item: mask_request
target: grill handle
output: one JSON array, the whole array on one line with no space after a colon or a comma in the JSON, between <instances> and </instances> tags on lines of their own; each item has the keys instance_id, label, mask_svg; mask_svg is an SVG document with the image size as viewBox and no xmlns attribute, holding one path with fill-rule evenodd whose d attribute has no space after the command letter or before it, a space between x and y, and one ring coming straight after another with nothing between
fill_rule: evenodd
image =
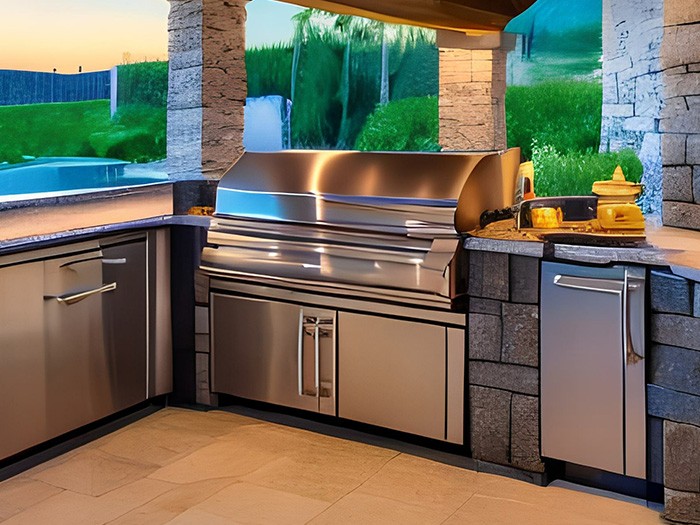
<instances>
[{"instance_id":1,"label":"grill handle","mask_svg":"<svg viewBox=\"0 0 700 525\"><path fill-rule=\"evenodd\" d=\"M117 286L117 282L113 282L94 289L81 292L75 294L71 294L59 296L45 296L44 299L56 299L61 304L69 306L79 302L91 296L116 290Z\"/></svg>"}]
</instances>

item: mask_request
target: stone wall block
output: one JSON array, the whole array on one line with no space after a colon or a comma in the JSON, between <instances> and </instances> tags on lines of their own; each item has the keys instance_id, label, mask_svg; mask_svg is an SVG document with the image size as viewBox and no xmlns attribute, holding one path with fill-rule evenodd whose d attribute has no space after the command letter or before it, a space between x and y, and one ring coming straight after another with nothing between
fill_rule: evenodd
<instances>
[{"instance_id":1,"label":"stone wall block","mask_svg":"<svg viewBox=\"0 0 700 525\"><path fill-rule=\"evenodd\" d=\"M502 305L503 311L503 329L502 358L503 362L537 367L539 363L539 305L530 305L505 303Z\"/></svg>"},{"instance_id":2,"label":"stone wall block","mask_svg":"<svg viewBox=\"0 0 700 525\"><path fill-rule=\"evenodd\" d=\"M656 129L656 119L652 117L646 117L636 116L625 119L623 125L623 129L627 131L633 131L654 132Z\"/></svg>"},{"instance_id":3,"label":"stone wall block","mask_svg":"<svg viewBox=\"0 0 700 525\"><path fill-rule=\"evenodd\" d=\"M700 283L694 283L694 291L693 295L694 297L693 316L700 319Z\"/></svg>"},{"instance_id":4,"label":"stone wall block","mask_svg":"<svg viewBox=\"0 0 700 525\"><path fill-rule=\"evenodd\" d=\"M469 313L477 313L493 315L500 317L502 308L500 301L489 299L474 297L469 299Z\"/></svg>"},{"instance_id":5,"label":"stone wall block","mask_svg":"<svg viewBox=\"0 0 700 525\"><path fill-rule=\"evenodd\" d=\"M168 31L180 31L190 29L201 29L202 25L202 0L169 0L170 6L168 21Z\"/></svg>"},{"instance_id":6,"label":"stone wall block","mask_svg":"<svg viewBox=\"0 0 700 525\"><path fill-rule=\"evenodd\" d=\"M684 0L665 0L664 2L665 14L664 21L666 25L671 25L686 24L700 21L700 2Z\"/></svg>"},{"instance_id":7,"label":"stone wall block","mask_svg":"<svg viewBox=\"0 0 700 525\"><path fill-rule=\"evenodd\" d=\"M662 516L670 521L688 524L700 524L700 493L676 491L671 489L665 489L664 493L665 497L665 507Z\"/></svg>"},{"instance_id":8,"label":"stone wall block","mask_svg":"<svg viewBox=\"0 0 700 525\"><path fill-rule=\"evenodd\" d=\"M652 311L666 313L676 313L686 315L690 315L691 311L691 287L689 281L683 278L670 273L658 271L652 271L650 280L651 294L651 303Z\"/></svg>"},{"instance_id":9,"label":"stone wall block","mask_svg":"<svg viewBox=\"0 0 700 525\"><path fill-rule=\"evenodd\" d=\"M475 251L470 253L469 286L469 295L507 301L509 298L509 258L507 254L488 252L481 252Z\"/></svg>"},{"instance_id":10,"label":"stone wall block","mask_svg":"<svg viewBox=\"0 0 700 525\"><path fill-rule=\"evenodd\" d=\"M692 184L693 202L700 205L700 166L696 165L697 166L693 166L693 177Z\"/></svg>"},{"instance_id":11,"label":"stone wall block","mask_svg":"<svg viewBox=\"0 0 700 525\"><path fill-rule=\"evenodd\" d=\"M649 384L647 387L647 406L649 415L663 419L700 426L700 397Z\"/></svg>"},{"instance_id":12,"label":"stone wall block","mask_svg":"<svg viewBox=\"0 0 700 525\"><path fill-rule=\"evenodd\" d=\"M518 303L524 303L537 304L539 297L539 259L532 257L528 257L516 255L511 255L509 263L510 291L510 301Z\"/></svg>"},{"instance_id":13,"label":"stone wall block","mask_svg":"<svg viewBox=\"0 0 700 525\"><path fill-rule=\"evenodd\" d=\"M469 315L469 358L479 360L499 361L501 353L501 339L502 324L500 316L489 315L473 313Z\"/></svg>"},{"instance_id":14,"label":"stone wall block","mask_svg":"<svg viewBox=\"0 0 700 525\"><path fill-rule=\"evenodd\" d=\"M696 133L700 132L700 96L686 96L666 99L664 108L662 112L659 130L665 133ZM688 152L692 151L689 144L687 150Z\"/></svg>"},{"instance_id":15,"label":"stone wall block","mask_svg":"<svg viewBox=\"0 0 700 525\"><path fill-rule=\"evenodd\" d=\"M172 70L169 73L168 110L198 108L202 106L202 69L198 67L186 68L188 69Z\"/></svg>"},{"instance_id":16,"label":"stone wall block","mask_svg":"<svg viewBox=\"0 0 700 525\"><path fill-rule=\"evenodd\" d=\"M696 350L700 350L700 319L696 318L669 314L656 314L652 315L651 330L651 337L654 342Z\"/></svg>"},{"instance_id":17,"label":"stone wall block","mask_svg":"<svg viewBox=\"0 0 700 525\"><path fill-rule=\"evenodd\" d=\"M686 159L686 134L663 134L661 137L661 143L663 163L665 165L680 165L685 163Z\"/></svg>"},{"instance_id":18,"label":"stone wall block","mask_svg":"<svg viewBox=\"0 0 700 525\"><path fill-rule=\"evenodd\" d=\"M700 94L700 73L696 72L692 73L688 73L675 75L666 75L665 82L665 94L668 98L685 96L690 95L696 95Z\"/></svg>"},{"instance_id":19,"label":"stone wall block","mask_svg":"<svg viewBox=\"0 0 700 525\"><path fill-rule=\"evenodd\" d=\"M653 345L650 352L649 375L649 382L653 384L677 391L700 396L700 351L665 345Z\"/></svg>"},{"instance_id":20,"label":"stone wall block","mask_svg":"<svg viewBox=\"0 0 700 525\"><path fill-rule=\"evenodd\" d=\"M663 485L663 460L664 438L664 420L654 417L647 417L647 446L649 462L648 465L648 472L649 474L648 481Z\"/></svg>"},{"instance_id":21,"label":"stone wall block","mask_svg":"<svg viewBox=\"0 0 700 525\"><path fill-rule=\"evenodd\" d=\"M694 130L696 134L688 135L687 141L686 156L686 160L687 164L692 165L700 165L700 129Z\"/></svg>"},{"instance_id":22,"label":"stone wall block","mask_svg":"<svg viewBox=\"0 0 700 525\"><path fill-rule=\"evenodd\" d=\"M531 395L539 395L539 376L537 368L516 365L512 364L496 363L484 361L472 361L469 366L469 379L471 384L488 387L506 390L519 393Z\"/></svg>"},{"instance_id":23,"label":"stone wall block","mask_svg":"<svg viewBox=\"0 0 700 525\"><path fill-rule=\"evenodd\" d=\"M670 421L664 421L664 486L668 489L700 493L700 427L685 424L681 424Z\"/></svg>"},{"instance_id":24,"label":"stone wall block","mask_svg":"<svg viewBox=\"0 0 700 525\"><path fill-rule=\"evenodd\" d=\"M685 65L692 63L700 63L700 48L697 44L697 24L691 24L687 25L665 27L662 44L661 62L664 69ZM669 12L667 7L664 12Z\"/></svg>"},{"instance_id":25,"label":"stone wall block","mask_svg":"<svg viewBox=\"0 0 700 525\"><path fill-rule=\"evenodd\" d=\"M171 71L173 71L191 68L201 68L202 64L202 51L200 46L199 48L185 51L181 51L175 52L169 51L169 67Z\"/></svg>"},{"instance_id":26,"label":"stone wall block","mask_svg":"<svg viewBox=\"0 0 700 525\"><path fill-rule=\"evenodd\" d=\"M700 204L693 204L681 202L665 201L663 204L663 225L689 229L700 230Z\"/></svg>"},{"instance_id":27,"label":"stone wall block","mask_svg":"<svg viewBox=\"0 0 700 525\"><path fill-rule=\"evenodd\" d=\"M664 92L662 85L662 78L660 73L650 73L637 77L635 80L636 84L635 89L637 95L637 99L634 105L634 116L657 118L660 114L663 104L662 100Z\"/></svg>"},{"instance_id":28,"label":"stone wall block","mask_svg":"<svg viewBox=\"0 0 700 525\"><path fill-rule=\"evenodd\" d=\"M476 386L471 386L469 390L470 396L471 434L472 456L476 459L503 464L510 463L510 445L509 441L510 429L510 417L511 393L509 392Z\"/></svg>"},{"instance_id":29,"label":"stone wall block","mask_svg":"<svg viewBox=\"0 0 700 525\"><path fill-rule=\"evenodd\" d=\"M539 401L537 397L513 394L511 412L511 463L517 467L532 471L544 472L544 464L539 454Z\"/></svg>"}]
</instances>

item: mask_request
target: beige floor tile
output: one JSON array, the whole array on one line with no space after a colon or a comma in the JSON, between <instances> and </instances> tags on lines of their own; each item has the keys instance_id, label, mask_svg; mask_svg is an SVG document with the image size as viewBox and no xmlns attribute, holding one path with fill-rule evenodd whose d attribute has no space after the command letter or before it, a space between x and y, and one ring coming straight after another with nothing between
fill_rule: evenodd
<instances>
[{"instance_id":1,"label":"beige floor tile","mask_svg":"<svg viewBox=\"0 0 700 525\"><path fill-rule=\"evenodd\" d=\"M181 428L169 427L156 427L149 425L130 428L118 434L109 436L99 444L99 449L114 456L163 466L189 454L206 445L213 443L215 438L197 431Z\"/></svg>"},{"instance_id":2,"label":"beige floor tile","mask_svg":"<svg viewBox=\"0 0 700 525\"><path fill-rule=\"evenodd\" d=\"M426 508L383 497L360 493L356 491L344 497L314 519L309 522L314 525L360 524L364 525L379 524L424 525L439 524L444 520L444 516L437 515Z\"/></svg>"},{"instance_id":3,"label":"beige floor tile","mask_svg":"<svg viewBox=\"0 0 700 525\"><path fill-rule=\"evenodd\" d=\"M24 477L17 477L0 483L0 521L4 520L24 510L37 504L46 499L59 493L64 490L42 482Z\"/></svg>"},{"instance_id":4,"label":"beige floor tile","mask_svg":"<svg viewBox=\"0 0 700 525\"><path fill-rule=\"evenodd\" d=\"M49 467L36 473L31 474L31 478L62 488L90 496L98 496L107 492L145 477L156 470L156 466L116 457L96 449L85 449L63 462Z\"/></svg>"},{"instance_id":5,"label":"beige floor tile","mask_svg":"<svg viewBox=\"0 0 700 525\"><path fill-rule=\"evenodd\" d=\"M94 497L76 493L66 490L39 503L5 521L2 525L41 525L45 524L58 525L102 525L137 507L142 505L166 491L171 489L174 485L154 480L140 480L98 497Z\"/></svg>"},{"instance_id":6,"label":"beige floor tile","mask_svg":"<svg viewBox=\"0 0 700 525\"><path fill-rule=\"evenodd\" d=\"M152 426L158 428L165 426L172 428L194 431L200 434L212 437L217 437L229 434L242 427L261 424L261 421L251 418L227 412L215 410L206 412L190 410L169 408L160 418L152 423Z\"/></svg>"},{"instance_id":7,"label":"beige floor tile","mask_svg":"<svg viewBox=\"0 0 700 525\"><path fill-rule=\"evenodd\" d=\"M445 519L458 509L476 491L478 474L472 471L405 454L401 454L391 460L376 474L358 488L357 492L396 500L429 509Z\"/></svg>"},{"instance_id":8,"label":"beige floor tile","mask_svg":"<svg viewBox=\"0 0 700 525\"><path fill-rule=\"evenodd\" d=\"M382 468L397 452L389 450L294 429L272 428L269 432L278 434L274 447L283 449L285 455L242 478L243 481L307 497L333 502L352 491Z\"/></svg>"},{"instance_id":9,"label":"beige floor tile","mask_svg":"<svg viewBox=\"0 0 700 525\"><path fill-rule=\"evenodd\" d=\"M444 525L456 525L460 524L469 525L481 525L485 523L492 525L511 525L515 523L519 525L560 525L564 524L579 525L601 525L613 523L604 519L592 519L572 513L564 507L541 505L503 498L498 498L476 494L472 497L454 514L446 521ZM630 525L637 522L627 521Z\"/></svg>"},{"instance_id":10,"label":"beige floor tile","mask_svg":"<svg viewBox=\"0 0 700 525\"><path fill-rule=\"evenodd\" d=\"M139 525L143 524L156 525L167 523L192 507L200 503L227 486L237 481L231 478L223 478L214 480L207 480L195 483L183 485L178 485L145 504L126 513L110 523L110 525Z\"/></svg>"},{"instance_id":11,"label":"beige floor tile","mask_svg":"<svg viewBox=\"0 0 700 525\"><path fill-rule=\"evenodd\" d=\"M633 524L656 523L661 523L658 513L643 506L627 502L557 487L541 487L524 482L487 474L480 473L477 480L476 493L481 496L499 499L506 499L530 505L539 508L551 509L562 508L567 515L575 516L581 520L602 520L607 523Z\"/></svg>"},{"instance_id":12,"label":"beige floor tile","mask_svg":"<svg viewBox=\"0 0 700 525\"><path fill-rule=\"evenodd\" d=\"M195 507L194 510L201 511L229 519L235 523L256 524L271 524L279 523L290 524L304 524L328 507L329 503L321 501L246 483L236 483L225 488ZM186 514L180 519L186 519Z\"/></svg>"},{"instance_id":13,"label":"beige floor tile","mask_svg":"<svg viewBox=\"0 0 700 525\"><path fill-rule=\"evenodd\" d=\"M167 525L238 525L238 522L227 517L222 517L194 508L192 508L179 515L172 520L167 522Z\"/></svg>"},{"instance_id":14,"label":"beige floor tile","mask_svg":"<svg viewBox=\"0 0 700 525\"><path fill-rule=\"evenodd\" d=\"M185 457L167 465L150 474L151 478L183 484L211 479L237 477L243 476L258 469L264 465L276 459L276 453L259 447L248 447L245 442L228 441L217 441L200 449Z\"/></svg>"}]
</instances>

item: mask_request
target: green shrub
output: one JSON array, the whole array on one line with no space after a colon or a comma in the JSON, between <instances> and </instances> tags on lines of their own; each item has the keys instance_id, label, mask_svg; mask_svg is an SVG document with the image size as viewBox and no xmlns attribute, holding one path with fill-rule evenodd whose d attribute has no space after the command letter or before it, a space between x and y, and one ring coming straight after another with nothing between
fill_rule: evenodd
<instances>
[{"instance_id":1,"label":"green shrub","mask_svg":"<svg viewBox=\"0 0 700 525\"><path fill-rule=\"evenodd\" d=\"M435 43L420 41L406 47L399 59L400 61L396 73L391 76L390 92L392 100L414 97L438 96L438 49Z\"/></svg>"},{"instance_id":2,"label":"green shrub","mask_svg":"<svg viewBox=\"0 0 700 525\"><path fill-rule=\"evenodd\" d=\"M531 159L533 139L542 145L555 145L561 152L597 152L599 147L601 126L602 88L600 82L566 81L551 81L531 86L512 86L507 89L506 98L506 114L508 147L520 146L526 159Z\"/></svg>"},{"instance_id":3,"label":"green shrub","mask_svg":"<svg viewBox=\"0 0 700 525\"><path fill-rule=\"evenodd\" d=\"M355 145L356 149L368 151L376 150L383 151L439 151L440 147L438 143L438 104L437 97L416 97L393 101L384 106L379 106L369 117L358 137Z\"/></svg>"},{"instance_id":4,"label":"green shrub","mask_svg":"<svg viewBox=\"0 0 700 525\"><path fill-rule=\"evenodd\" d=\"M643 166L633 150L628 149L617 152L605 153L583 152L570 152L562 153L554 147L549 145L541 145L535 140L532 150L535 175L535 191L537 196L590 195L594 181L610 179L616 167L620 164L628 181L639 182L643 172Z\"/></svg>"},{"instance_id":5,"label":"green shrub","mask_svg":"<svg viewBox=\"0 0 700 525\"><path fill-rule=\"evenodd\" d=\"M91 134L89 138L90 144L98 156L103 157L116 158L133 162L148 162L165 158L166 154L166 108L135 104L123 106L117 112L108 130Z\"/></svg>"},{"instance_id":6,"label":"green shrub","mask_svg":"<svg viewBox=\"0 0 700 525\"><path fill-rule=\"evenodd\" d=\"M0 107L0 162L22 162L21 155L36 156L90 156L96 154L87 140L92 133L107 131L111 127L109 99L79 102L38 104Z\"/></svg>"},{"instance_id":7,"label":"green shrub","mask_svg":"<svg viewBox=\"0 0 700 525\"><path fill-rule=\"evenodd\" d=\"M133 104L142 104L163 107L167 105L168 81L168 61L159 61L157 62L145 62L118 66L117 98L118 106Z\"/></svg>"},{"instance_id":8,"label":"green shrub","mask_svg":"<svg viewBox=\"0 0 700 525\"><path fill-rule=\"evenodd\" d=\"M278 95L291 99L291 76L293 48L287 45L277 44L276 45L250 49L246 50L245 57L247 76L247 97L258 97L270 95Z\"/></svg>"}]
</instances>

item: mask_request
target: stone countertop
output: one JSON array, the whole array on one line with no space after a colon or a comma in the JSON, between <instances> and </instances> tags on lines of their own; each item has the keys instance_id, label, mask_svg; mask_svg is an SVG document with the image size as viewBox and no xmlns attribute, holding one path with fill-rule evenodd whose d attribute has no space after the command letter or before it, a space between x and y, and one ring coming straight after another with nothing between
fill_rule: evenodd
<instances>
[{"instance_id":1,"label":"stone countertop","mask_svg":"<svg viewBox=\"0 0 700 525\"><path fill-rule=\"evenodd\" d=\"M188 209L193 206L213 206L215 185L208 181L193 180L173 182L42 197L37 196L0 202L0 255L33 249L94 236L131 230L174 225L186 225L208 227L210 218L206 216L186 215Z\"/></svg>"},{"instance_id":2,"label":"stone countertop","mask_svg":"<svg viewBox=\"0 0 700 525\"><path fill-rule=\"evenodd\" d=\"M615 247L602 247L552 243L533 241L516 241L470 237L464 240L464 248L469 250L497 252L541 258L568 260L574 262L597 264L624 263L633 263L657 266L670 266L674 273L700 283L700 232L663 226L647 226L647 245L633 248Z\"/></svg>"}]
</instances>

